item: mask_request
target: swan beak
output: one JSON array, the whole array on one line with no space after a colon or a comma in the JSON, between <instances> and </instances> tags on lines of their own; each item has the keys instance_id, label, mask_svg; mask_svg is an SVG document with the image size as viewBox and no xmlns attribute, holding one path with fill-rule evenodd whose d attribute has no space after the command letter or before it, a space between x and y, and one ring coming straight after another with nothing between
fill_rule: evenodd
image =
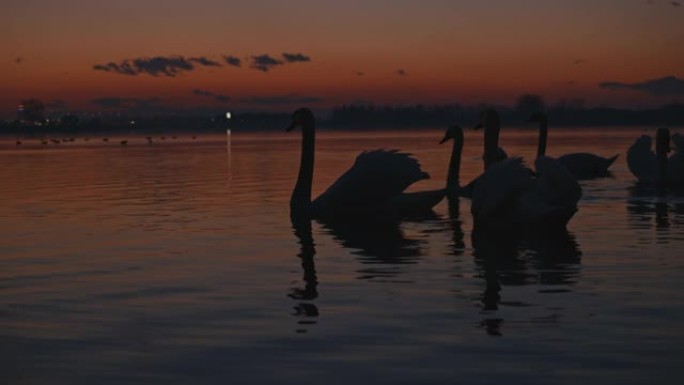
<instances>
[{"instance_id":1,"label":"swan beak","mask_svg":"<svg viewBox=\"0 0 684 385\"><path fill-rule=\"evenodd\" d=\"M446 142L450 139L448 136L446 136L438 142L440 143L438 144L442 144Z\"/></svg>"},{"instance_id":2,"label":"swan beak","mask_svg":"<svg viewBox=\"0 0 684 385\"><path fill-rule=\"evenodd\" d=\"M293 130L296 126L296 124L294 120L286 129L286 132L289 132Z\"/></svg>"},{"instance_id":3,"label":"swan beak","mask_svg":"<svg viewBox=\"0 0 684 385\"><path fill-rule=\"evenodd\" d=\"M482 122L478 123L475 127L474 125L473 130L475 130L482 129L484 126Z\"/></svg>"}]
</instances>

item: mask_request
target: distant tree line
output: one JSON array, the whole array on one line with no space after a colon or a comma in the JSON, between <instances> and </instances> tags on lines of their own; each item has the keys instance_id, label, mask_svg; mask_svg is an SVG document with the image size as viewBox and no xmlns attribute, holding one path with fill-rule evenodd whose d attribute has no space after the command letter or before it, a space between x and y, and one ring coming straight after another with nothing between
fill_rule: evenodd
<instances>
[{"instance_id":1,"label":"distant tree line","mask_svg":"<svg viewBox=\"0 0 684 385\"><path fill-rule=\"evenodd\" d=\"M549 107L539 95L525 94L519 97L513 106L498 106L482 104L473 106L457 104L404 106L347 105L336 107L327 115L319 114L317 118L319 127L354 129L384 129L438 127L454 124L468 126L477 122L480 112L487 107L493 107L497 109L505 126L523 126L532 112L546 111L550 124L558 126L684 126L684 104L675 104L643 110L605 107L587 107L581 99L563 100ZM194 116L177 114L133 117L116 115L82 118L73 114L65 114L59 118L47 119L44 115L45 106L36 99L22 101L16 120L0 122L0 134L23 135L76 134L83 132L102 133L108 132L147 133L178 132L223 132L227 129L242 130L283 130L289 123L290 113L274 112L250 112L234 113L230 120L223 114Z\"/></svg>"},{"instance_id":2,"label":"distant tree line","mask_svg":"<svg viewBox=\"0 0 684 385\"><path fill-rule=\"evenodd\" d=\"M539 111L545 111L551 124L561 126L629 126L652 125L684 125L684 104L675 104L644 110L604 107L586 107L582 99L562 100L549 108L539 95L526 94L519 97L514 106L498 106L483 104L475 106L467 106L458 104L425 106L421 105L411 106L400 106L346 105L333 109L329 119L326 123L332 126L350 128L403 127L442 126L452 124L468 125L477 121L482 110L487 107L495 107L499 113L503 124L514 126L524 125L532 113Z\"/></svg>"}]
</instances>

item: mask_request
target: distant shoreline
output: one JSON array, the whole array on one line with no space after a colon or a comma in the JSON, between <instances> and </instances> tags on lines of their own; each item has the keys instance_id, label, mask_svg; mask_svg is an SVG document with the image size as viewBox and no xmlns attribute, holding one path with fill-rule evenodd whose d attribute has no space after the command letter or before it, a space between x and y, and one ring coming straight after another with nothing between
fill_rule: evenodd
<instances>
[{"instance_id":1,"label":"distant shoreline","mask_svg":"<svg viewBox=\"0 0 684 385\"><path fill-rule=\"evenodd\" d=\"M260 112L233 113L230 121L223 113L212 116L108 116L81 118L69 113L59 118L48 119L43 118L26 121L17 120L0 122L0 136L62 136L132 134L174 134L225 133L228 128L236 133L243 132L281 131L290 123L290 113ZM337 108L327 115L317 116L318 127L323 130L372 131L397 130L412 130L426 128L443 128L457 123L465 128L473 125L478 119L481 107L452 105L395 107L391 106L361 106L351 105ZM640 110L604 107L560 106L545 108L551 127L596 128L601 127L606 129L626 127L684 127L684 104L673 104L657 108ZM535 107L523 108L497 107L504 127L533 128L537 126L526 122Z\"/></svg>"}]
</instances>

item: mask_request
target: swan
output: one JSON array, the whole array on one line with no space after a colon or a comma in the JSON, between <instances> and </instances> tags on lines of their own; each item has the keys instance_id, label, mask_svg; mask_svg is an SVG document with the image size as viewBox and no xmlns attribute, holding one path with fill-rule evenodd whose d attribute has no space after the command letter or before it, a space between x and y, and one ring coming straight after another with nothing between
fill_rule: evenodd
<instances>
[{"instance_id":1,"label":"swan","mask_svg":"<svg viewBox=\"0 0 684 385\"><path fill-rule=\"evenodd\" d=\"M684 137L677 133L670 136L670 131L666 128L657 128L656 135L655 152L651 149L653 140L649 135L642 135L631 145L627 152L627 162L629 170L637 177L639 183L648 184L658 184L663 185L668 184L675 185L684 183ZM668 154L671 150L670 145L670 141L674 142L676 149L675 153L668 158Z\"/></svg>"},{"instance_id":2,"label":"swan","mask_svg":"<svg viewBox=\"0 0 684 385\"><path fill-rule=\"evenodd\" d=\"M497 112L491 108L481 113L481 125L485 129L484 150L486 171L479 176L474 186L471 207L475 227L492 229L519 230L532 227L564 228L577 210L577 203L581 196L581 187L573 176L555 159L541 155L535 160L536 175L525 165L521 157L513 157L496 163L496 156L500 126L500 122Z\"/></svg>"},{"instance_id":3,"label":"swan","mask_svg":"<svg viewBox=\"0 0 684 385\"><path fill-rule=\"evenodd\" d=\"M478 178L474 179L466 185L461 187L459 182L460 172L460 166L464 139L462 127L455 125L448 127L444 137L440 142L441 145L449 140L453 139L453 143L447 178L447 193L453 197L457 196L467 198L472 198L473 189ZM493 162L500 162L508 158L507 152L500 147L496 145L496 151L493 157ZM485 170L487 166L484 154L482 158L485 163Z\"/></svg>"},{"instance_id":4,"label":"swan","mask_svg":"<svg viewBox=\"0 0 684 385\"><path fill-rule=\"evenodd\" d=\"M315 117L309 108L300 108L293 113L291 125L285 130L290 131L299 126L302 131L302 146L299 172L290 202L290 215L293 223L314 219L332 220L377 215L402 215L411 213L431 211L432 207L444 198L444 190L410 193L402 193L406 188L416 182L430 177L428 173L422 171L419 162L409 154L402 153L397 150L383 150L365 151L358 155L354 164L315 200L311 200L312 183L314 166L315 128Z\"/></svg>"},{"instance_id":5,"label":"swan","mask_svg":"<svg viewBox=\"0 0 684 385\"><path fill-rule=\"evenodd\" d=\"M604 177L609 175L608 169L615 161L619 157L619 153L609 158L602 157L591 153L578 152L563 155L555 159L566 168L578 180L583 180ZM546 114L542 112L532 113L528 121L539 123L539 136L537 156L544 156L546 151L548 128L548 122Z\"/></svg>"},{"instance_id":6,"label":"swan","mask_svg":"<svg viewBox=\"0 0 684 385\"><path fill-rule=\"evenodd\" d=\"M460 197L471 198L473 189L476 179L464 186L460 186L460 168L464 138L463 129L457 125L453 125L448 127L443 138L438 144L442 144L451 140L453 141L451 154L448 168L446 192L450 197ZM496 161L498 162L506 159L507 155L503 149L497 146Z\"/></svg>"}]
</instances>

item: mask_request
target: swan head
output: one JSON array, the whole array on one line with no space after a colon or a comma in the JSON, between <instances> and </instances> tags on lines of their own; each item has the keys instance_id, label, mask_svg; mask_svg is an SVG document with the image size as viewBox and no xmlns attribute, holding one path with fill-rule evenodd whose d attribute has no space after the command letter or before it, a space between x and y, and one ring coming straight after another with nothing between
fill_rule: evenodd
<instances>
[{"instance_id":1,"label":"swan head","mask_svg":"<svg viewBox=\"0 0 684 385\"><path fill-rule=\"evenodd\" d=\"M539 111L531 114L527 121L529 122L533 122L546 123L547 121L547 117L545 113L541 111Z\"/></svg>"},{"instance_id":2,"label":"swan head","mask_svg":"<svg viewBox=\"0 0 684 385\"><path fill-rule=\"evenodd\" d=\"M286 129L288 132L293 130L294 128L299 127L305 128L306 127L313 127L314 123L314 116L311 110L307 108L298 108L292 115L292 120L290 125Z\"/></svg>"},{"instance_id":3,"label":"swan head","mask_svg":"<svg viewBox=\"0 0 684 385\"><path fill-rule=\"evenodd\" d=\"M500 125L500 121L499 116L496 110L492 108L487 108L480 112L479 121L474 128L475 129L486 128L484 129L491 128L498 128Z\"/></svg>"},{"instance_id":4,"label":"swan head","mask_svg":"<svg viewBox=\"0 0 684 385\"><path fill-rule=\"evenodd\" d=\"M641 135L635 142L633 146L634 146L642 148L649 150L651 148L653 140L651 136L647 135Z\"/></svg>"},{"instance_id":5,"label":"swan head","mask_svg":"<svg viewBox=\"0 0 684 385\"><path fill-rule=\"evenodd\" d=\"M448 127L443 138L438 144L442 144L452 139L455 141L463 142L463 131L461 127L457 125L453 125Z\"/></svg>"},{"instance_id":6,"label":"swan head","mask_svg":"<svg viewBox=\"0 0 684 385\"><path fill-rule=\"evenodd\" d=\"M656 153L667 153L671 151L670 144L670 133L669 129L665 128L658 128L656 135Z\"/></svg>"}]
</instances>

